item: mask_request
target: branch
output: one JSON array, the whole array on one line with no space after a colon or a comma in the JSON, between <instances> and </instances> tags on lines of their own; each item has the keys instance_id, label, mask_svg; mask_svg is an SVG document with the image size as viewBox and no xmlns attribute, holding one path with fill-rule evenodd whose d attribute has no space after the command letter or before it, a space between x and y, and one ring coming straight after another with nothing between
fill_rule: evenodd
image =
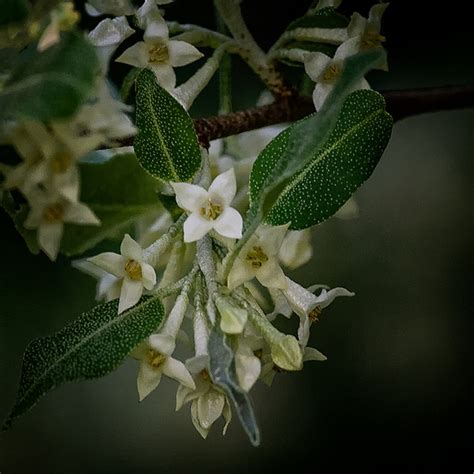
<instances>
[{"instance_id":1,"label":"branch","mask_svg":"<svg viewBox=\"0 0 474 474\"><path fill-rule=\"evenodd\" d=\"M302 96L283 97L271 104L223 115L206 118L195 119L194 124L200 143L207 148L211 140L225 137L271 125L298 120L314 112L314 107L311 97ZM382 92L387 104L387 109L396 121L414 115L430 112L474 107L474 84L465 86L451 86L406 90L396 90Z\"/></svg>"}]
</instances>

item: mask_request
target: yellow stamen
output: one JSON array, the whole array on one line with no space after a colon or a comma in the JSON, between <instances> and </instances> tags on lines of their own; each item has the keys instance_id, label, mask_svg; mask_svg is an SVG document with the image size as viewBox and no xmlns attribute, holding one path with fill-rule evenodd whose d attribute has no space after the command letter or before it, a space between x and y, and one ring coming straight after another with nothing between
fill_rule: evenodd
<instances>
[{"instance_id":1,"label":"yellow stamen","mask_svg":"<svg viewBox=\"0 0 474 474\"><path fill-rule=\"evenodd\" d=\"M318 306L316 306L308 315L308 317L312 323L313 322L319 321L319 317L322 313L322 309Z\"/></svg>"},{"instance_id":2,"label":"yellow stamen","mask_svg":"<svg viewBox=\"0 0 474 474\"><path fill-rule=\"evenodd\" d=\"M247 253L246 258L246 260L251 266L255 268L259 268L265 263L268 261L268 256L264 253L262 248L259 246L255 246Z\"/></svg>"},{"instance_id":3,"label":"yellow stamen","mask_svg":"<svg viewBox=\"0 0 474 474\"><path fill-rule=\"evenodd\" d=\"M381 36L378 32L372 31L367 31L363 36L361 40L361 47L365 50L379 48L386 39L382 34Z\"/></svg>"},{"instance_id":4,"label":"yellow stamen","mask_svg":"<svg viewBox=\"0 0 474 474\"><path fill-rule=\"evenodd\" d=\"M72 156L68 153L59 153L55 155L51 160L50 165L51 169L54 174L60 174L65 172L71 165L73 161Z\"/></svg>"},{"instance_id":5,"label":"yellow stamen","mask_svg":"<svg viewBox=\"0 0 474 474\"><path fill-rule=\"evenodd\" d=\"M149 61L152 63L162 63L168 61L169 57L169 53L167 45L164 43L156 43L148 49L149 56Z\"/></svg>"},{"instance_id":6,"label":"yellow stamen","mask_svg":"<svg viewBox=\"0 0 474 474\"><path fill-rule=\"evenodd\" d=\"M223 210L221 205L213 203L210 199L204 208L203 206L200 210L200 214L208 220L214 220L218 218L221 214Z\"/></svg>"},{"instance_id":7,"label":"yellow stamen","mask_svg":"<svg viewBox=\"0 0 474 474\"><path fill-rule=\"evenodd\" d=\"M48 206L43 212L43 219L48 223L53 223L62 222L64 217L64 209L62 205L58 203Z\"/></svg>"},{"instance_id":8,"label":"yellow stamen","mask_svg":"<svg viewBox=\"0 0 474 474\"><path fill-rule=\"evenodd\" d=\"M138 281L142 279L142 269L140 263L134 260L130 259L126 262L124 269L128 276L131 280Z\"/></svg>"},{"instance_id":9,"label":"yellow stamen","mask_svg":"<svg viewBox=\"0 0 474 474\"><path fill-rule=\"evenodd\" d=\"M324 82L331 83L335 81L341 74L342 70L340 66L336 64L330 64L323 73L322 78Z\"/></svg>"},{"instance_id":10,"label":"yellow stamen","mask_svg":"<svg viewBox=\"0 0 474 474\"><path fill-rule=\"evenodd\" d=\"M156 369L157 368L167 359L167 357L161 353L153 349L149 349L147 359L150 366Z\"/></svg>"},{"instance_id":11,"label":"yellow stamen","mask_svg":"<svg viewBox=\"0 0 474 474\"><path fill-rule=\"evenodd\" d=\"M210 381L210 376L207 370L208 369L203 369L200 373L200 375L204 381Z\"/></svg>"}]
</instances>

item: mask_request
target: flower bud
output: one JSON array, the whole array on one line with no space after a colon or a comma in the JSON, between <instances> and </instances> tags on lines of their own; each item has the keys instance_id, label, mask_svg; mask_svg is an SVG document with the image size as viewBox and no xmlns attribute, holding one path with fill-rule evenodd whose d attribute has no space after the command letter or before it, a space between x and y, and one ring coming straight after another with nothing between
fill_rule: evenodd
<instances>
[{"instance_id":1,"label":"flower bud","mask_svg":"<svg viewBox=\"0 0 474 474\"><path fill-rule=\"evenodd\" d=\"M227 334L240 334L244 330L248 317L248 313L246 310L239 307L228 298L224 297L219 297L216 301L216 305L221 317L220 326L221 330Z\"/></svg>"}]
</instances>

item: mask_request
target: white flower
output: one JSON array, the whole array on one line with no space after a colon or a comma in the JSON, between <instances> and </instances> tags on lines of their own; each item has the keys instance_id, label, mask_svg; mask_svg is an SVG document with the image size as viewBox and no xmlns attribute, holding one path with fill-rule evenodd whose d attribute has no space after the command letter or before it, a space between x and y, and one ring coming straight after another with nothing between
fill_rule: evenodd
<instances>
[{"instance_id":1,"label":"white flower","mask_svg":"<svg viewBox=\"0 0 474 474\"><path fill-rule=\"evenodd\" d=\"M288 228L288 225L274 226L264 226L258 228L239 253L228 276L228 288L234 289L244 283L256 277L259 282L264 286L271 288L286 288L286 281L285 276L278 262L278 256L283 239Z\"/></svg>"},{"instance_id":2,"label":"white flower","mask_svg":"<svg viewBox=\"0 0 474 474\"><path fill-rule=\"evenodd\" d=\"M119 45L126 39L133 34L135 30L130 27L125 16L121 16L117 18L108 18L101 21L89 34L89 39L95 47L104 72L107 71L109 62L111 57Z\"/></svg>"},{"instance_id":3,"label":"white flower","mask_svg":"<svg viewBox=\"0 0 474 474\"><path fill-rule=\"evenodd\" d=\"M317 83L313 92L313 100L316 110L319 110L341 75L344 67L344 60L360 51L360 43L358 38L352 38L347 40L339 46L333 58L319 52L315 52L308 55L305 61L305 69L310 78ZM353 86L352 91L363 89L369 89L370 87L367 81L363 77Z\"/></svg>"},{"instance_id":4,"label":"white flower","mask_svg":"<svg viewBox=\"0 0 474 474\"><path fill-rule=\"evenodd\" d=\"M309 337L309 332L311 323L317 320L321 313L321 311L332 303L336 297L343 296L354 297L354 293L340 287L332 289L328 291L323 287L320 294L317 296L288 278L287 279L288 286L283 292L289 304L293 310L300 318L300 323L298 331L298 337L302 347L306 347Z\"/></svg>"},{"instance_id":5,"label":"white flower","mask_svg":"<svg viewBox=\"0 0 474 474\"><path fill-rule=\"evenodd\" d=\"M204 56L192 45L183 41L170 40L167 24L161 16L156 16L152 21L148 23L144 35L144 41L138 42L126 50L116 61L141 68L147 68L153 71L159 84L164 88L169 91L175 88L176 82L176 77L173 68L186 65Z\"/></svg>"},{"instance_id":6,"label":"white flower","mask_svg":"<svg viewBox=\"0 0 474 474\"><path fill-rule=\"evenodd\" d=\"M283 240L279 254L279 258L282 264L291 270L298 268L308 262L313 257L313 249L311 243L311 230L309 229L298 231L289 231Z\"/></svg>"},{"instance_id":7,"label":"white flower","mask_svg":"<svg viewBox=\"0 0 474 474\"><path fill-rule=\"evenodd\" d=\"M176 194L176 200L178 205L190 214L184 224L184 241L188 243L199 240L212 229L222 236L230 238L241 238L243 222L240 213L230 206L236 193L236 183L234 170L232 169L217 176L212 183L207 191L199 186L187 183L170 183Z\"/></svg>"},{"instance_id":8,"label":"white flower","mask_svg":"<svg viewBox=\"0 0 474 474\"><path fill-rule=\"evenodd\" d=\"M365 51L374 49L381 48L385 38L381 33L381 21L384 13L389 4L387 3L379 3L372 6L367 19L358 13L353 14L347 29L348 34L348 38L356 38L358 41L358 46L361 51ZM387 70L387 65L386 63L380 68Z\"/></svg>"},{"instance_id":9,"label":"white flower","mask_svg":"<svg viewBox=\"0 0 474 474\"><path fill-rule=\"evenodd\" d=\"M137 381L137 387L140 401L150 394L160 383L162 375L172 378L184 386L192 390L196 388L193 379L191 375L182 362L175 359L154 349L148 341L141 344L131 352L131 356L141 361Z\"/></svg>"},{"instance_id":10,"label":"white flower","mask_svg":"<svg viewBox=\"0 0 474 474\"><path fill-rule=\"evenodd\" d=\"M240 386L244 391L249 392L259 377L261 370L261 362L259 358L256 354L262 347L263 343L263 339L255 336L245 334L238 337L237 342L237 347L235 353L235 365L237 378Z\"/></svg>"},{"instance_id":11,"label":"white flower","mask_svg":"<svg viewBox=\"0 0 474 474\"><path fill-rule=\"evenodd\" d=\"M74 201L69 201L62 196L43 193L35 193L34 197L30 201L31 208L24 224L25 228L30 229L38 229L38 244L51 260L55 260L58 254L65 223L69 223L87 225L99 225L100 221L90 209L85 204Z\"/></svg>"},{"instance_id":12,"label":"white flower","mask_svg":"<svg viewBox=\"0 0 474 474\"><path fill-rule=\"evenodd\" d=\"M229 402L225 394L217 387L213 384L206 368L202 368L199 372L194 372L195 389L191 389L183 385L179 386L176 397L176 410L179 410L185 403L192 402L191 409L191 415L193 424L202 437L206 438L214 422L222 415L225 421L223 432L225 434L232 416ZM189 367L190 371L194 371Z\"/></svg>"},{"instance_id":13,"label":"white flower","mask_svg":"<svg viewBox=\"0 0 474 474\"><path fill-rule=\"evenodd\" d=\"M118 313L120 313L133 306L138 302L143 293L143 289L152 290L156 282L156 275L152 266L143 261L143 251L139 244L126 234L122 241L120 249L121 254L106 252L90 258L87 260L98 266L115 276L122 279Z\"/></svg>"}]
</instances>

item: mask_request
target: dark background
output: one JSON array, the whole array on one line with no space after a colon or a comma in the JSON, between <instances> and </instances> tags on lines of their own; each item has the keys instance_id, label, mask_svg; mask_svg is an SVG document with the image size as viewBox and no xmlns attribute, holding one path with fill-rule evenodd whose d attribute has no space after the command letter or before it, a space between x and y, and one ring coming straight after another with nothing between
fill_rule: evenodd
<instances>
[{"instance_id":1,"label":"dark background","mask_svg":"<svg viewBox=\"0 0 474 474\"><path fill-rule=\"evenodd\" d=\"M138 405L135 384L137 366L133 360L100 381L69 384L48 395L9 432L0 435L0 473L67 473L268 472L281 470L319 472L471 473L473 469L471 393L468 386L472 375L470 298L471 292L470 265L471 260L473 111L454 111L417 116L396 124L387 150L370 180L355 194L360 207L360 219L345 221L332 218L314 231L315 259L292 276L304 284L318 282L344 286L356 292L356 298L337 300L313 330L311 342L329 357L326 363L309 363L301 373L277 375L271 389L259 384L253 392L256 412L262 431L262 445L252 449L235 419L226 436L222 438L218 421L205 442L191 425L189 405L174 414L175 383L166 380L146 401ZM24 347L31 339L52 333L93 305L94 281L72 269L64 258L54 265L43 256L31 256L3 211L0 215L2 254L0 277L0 418L6 415L14 400ZM385 32L391 72L371 74L374 87L384 89L470 83L473 78L470 35L467 14L459 3L439 8L428 2L394 1L386 12ZM308 2L246 1L243 6L251 29L262 44L269 45L283 27L305 9ZM209 25L213 15L208 2L177 1L167 16ZM258 84L237 61L235 86L237 107L247 105L259 93ZM213 90L198 101L192 113L202 115L215 109ZM366 14L371 2L345 2L345 8Z\"/></svg>"}]
</instances>

